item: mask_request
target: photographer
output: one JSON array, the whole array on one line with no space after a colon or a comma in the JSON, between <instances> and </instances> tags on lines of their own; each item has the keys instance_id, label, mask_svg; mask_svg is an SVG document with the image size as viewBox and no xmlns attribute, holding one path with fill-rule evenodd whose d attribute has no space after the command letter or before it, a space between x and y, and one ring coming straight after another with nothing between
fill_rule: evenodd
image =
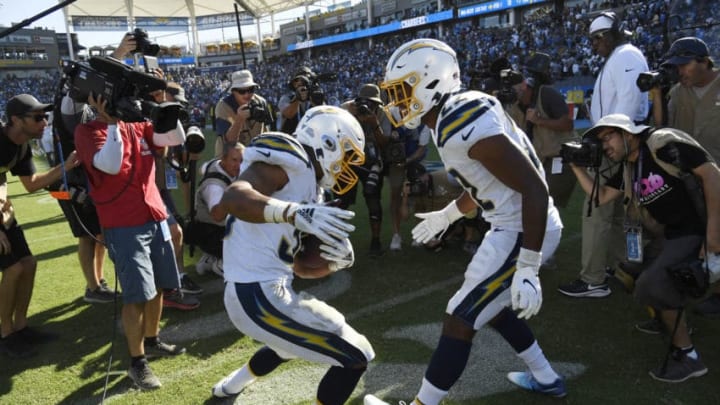
<instances>
[{"instance_id":1,"label":"photographer","mask_svg":"<svg viewBox=\"0 0 720 405\"><path fill-rule=\"evenodd\" d=\"M220 277L224 277L223 264L223 241L225 234L225 221L228 213L220 202L226 187L230 185L238 176L240 165L243 159L244 145L240 143L226 143L221 158L212 160L203 165L204 172L196 193L194 202L197 213L194 220L189 226L188 233L192 243L198 246L204 253L195 266L199 275L211 271Z\"/></svg>"},{"instance_id":2,"label":"photographer","mask_svg":"<svg viewBox=\"0 0 720 405\"><path fill-rule=\"evenodd\" d=\"M566 102L561 93L550 85L550 57L546 54L537 52L527 60L525 67L528 73L521 83L514 86L517 96L517 101L509 113L521 129L523 129L533 142L533 146L543 166L550 194L556 206L561 208L566 207L576 184L576 179L569 168L564 168L559 157L561 143L576 140L573 122Z\"/></svg>"},{"instance_id":3,"label":"photographer","mask_svg":"<svg viewBox=\"0 0 720 405\"><path fill-rule=\"evenodd\" d=\"M316 75L309 67L302 67L293 77L288 84L291 93L283 95L278 103L278 107L281 113L281 121L278 126L282 132L289 134L294 133L296 126L307 110L318 105L324 104L324 99L323 94L317 83Z\"/></svg>"},{"instance_id":4,"label":"photographer","mask_svg":"<svg viewBox=\"0 0 720 405\"><path fill-rule=\"evenodd\" d=\"M677 70L679 82L672 87L669 92L667 125L681 130L689 134L701 144L717 162L720 161L720 139L717 135L717 131L720 126L720 106L717 101L720 97L720 71L714 67L714 62L710 56L709 48L705 42L695 37L685 37L677 40L672 44L666 55L663 65ZM713 294L695 308L695 312L705 315L720 315L720 284L716 284L713 290ZM660 93L659 87L655 87L651 92L655 94ZM657 109L660 103L655 103L652 108Z\"/></svg>"},{"instance_id":5,"label":"photographer","mask_svg":"<svg viewBox=\"0 0 720 405\"><path fill-rule=\"evenodd\" d=\"M380 108L383 104L378 86L371 84L366 84L361 87L357 98L345 102L340 106L352 114L361 125L365 136L365 162L363 166L351 168L360 179L351 190L341 196L341 208L347 208L355 203L359 182L363 187L363 195L367 207L371 234L370 255L379 257L383 253L380 241L382 214L381 194L383 187L383 175L385 163L382 156L382 151L389 141L384 134L390 131L390 125Z\"/></svg>"},{"instance_id":6,"label":"photographer","mask_svg":"<svg viewBox=\"0 0 720 405\"><path fill-rule=\"evenodd\" d=\"M63 170L70 170L78 165L79 161L75 152L70 153L63 167L56 166L44 173L37 173L32 160L30 141L34 139L40 139L47 124L48 117L46 113L52 110L53 105L40 103L36 98L28 94L21 94L10 99L6 106L7 125L0 123L0 232L0 270L2 277L0 284L0 351L12 358L28 357L37 354L33 346L57 339L57 335L39 331L28 326L27 314L34 286L37 262L30 250L21 227L15 218L13 206L8 195L7 172L17 176L27 192L33 192L49 186L61 178Z\"/></svg>"},{"instance_id":7,"label":"photographer","mask_svg":"<svg viewBox=\"0 0 720 405\"><path fill-rule=\"evenodd\" d=\"M703 244L711 255L710 280L720 277L720 272L713 274L720 249L720 171L708 153L686 133L672 128L653 129L643 125L637 125L625 114L611 114L601 119L582 136L601 143L606 156L614 162L622 163L621 170L602 186L598 186L582 168L571 165L583 190L590 195L596 195L600 205L616 200L628 199L628 212L625 218L627 257L629 261L642 261L642 228L654 220L664 226L662 252L649 263L636 282L635 297L640 303L656 308L665 330L671 333L672 353L662 366L649 373L654 379L667 382L682 382L689 378L703 376L707 371L692 344L682 310L687 303L689 289L700 288L676 280L671 270L691 268L690 262L696 260Z\"/></svg>"},{"instance_id":8,"label":"photographer","mask_svg":"<svg viewBox=\"0 0 720 405\"><path fill-rule=\"evenodd\" d=\"M90 94L89 104L97 110L96 120L77 126L75 133L75 143L90 183L90 195L95 203L111 260L115 263L116 275L122 288L123 307L122 321L132 362L128 372L132 381L142 389L156 389L162 385L149 366L145 355L169 356L184 353L184 348L163 342L158 338L162 306L163 289L177 289L181 287L167 219L167 211L155 182L155 163L152 149L182 144L185 140L185 133L173 110L164 109L156 116L154 124L147 121L137 122L124 122L107 112L107 101Z\"/></svg>"},{"instance_id":9,"label":"photographer","mask_svg":"<svg viewBox=\"0 0 720 405\"><path fill-rule=\"evenodd\" d=\"M223 149L223 144L239 142L247 146L251 139L268 130L273 126L274 118L270 106L265 99L255 93L259 88L258 84L254 82L252 74L249 70L241 70L233 73L230 94L222 98L215 107L217 141L215 145L215 157L221 157Z\"/></svg>"}]
</instances>

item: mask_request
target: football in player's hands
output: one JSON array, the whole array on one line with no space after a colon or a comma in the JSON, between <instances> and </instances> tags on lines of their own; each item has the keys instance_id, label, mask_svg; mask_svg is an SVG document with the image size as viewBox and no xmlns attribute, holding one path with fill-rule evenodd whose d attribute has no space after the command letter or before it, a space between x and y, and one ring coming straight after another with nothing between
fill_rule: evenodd
<instances>
[{"instance_id":1,"label":"football in player's hands","mask_svg":"<svg viewBox=\"0 0 720 405\"><path fill-rule=\"evenodd\" d=\"M310 279L323 277L331 273L329 266L330 262L322 257L320 247L322 241L314 235L310 234L305 234L301 236L301 249L294 255L293 270L298 277Z\"/></svg>"}]
</instances>

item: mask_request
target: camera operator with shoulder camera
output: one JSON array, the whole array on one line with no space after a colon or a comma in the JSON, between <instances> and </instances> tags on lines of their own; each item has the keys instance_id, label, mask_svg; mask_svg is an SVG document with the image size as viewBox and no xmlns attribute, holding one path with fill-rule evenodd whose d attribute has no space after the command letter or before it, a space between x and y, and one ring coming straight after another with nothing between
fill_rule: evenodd
<instances>
[{"instance_id":1,"label":"camera operator with shoulder camera","mask_svg":"<svg viewBox=\"0 0 720 405\"><path fill-rule=\"evenodd\" d=\"M542 164L546 174L546 179L551 197L557 207L566 207L576 183L576 179L569 168L564 168L559 156L561 144L577 139L574 129L574 125L566 101L560 92L551 86L550 67L550 56L541 52L537 52L528 59L525 65L528 75L522 82L514 86L517 96L517 101L508 112L520 128L524 130L533 142L533 146Z\"/></svg>"},{"instance_id":2,"label":"camera operator with shoulder camera","mask_svg":"<svg viewBox=\"0 0 720 405\"><path fill-rule=\"evenodd\" d=\"M710 50L705 42L695 37L683 37L674 42L665 56L661 71L650 73L659 78L652 83L659 82L661 85L655 85L651 91L655 97L662 96L663 83L674 84L669 91L669 99L667 105L667 125L688 133L700 143L716 161L720 161L720 139L717 134L720 123L720 71L714 67L714 62L710 55ZM704 315L720 315L720 283L713 286L713 294L696 306L695 312ZM662 113L661 103L654 103L653 108L657 120L658 109ZM658 122L664 122L661 117Z\"/></svg>"},{"instance_id":3,"label":"camera operator with shoulder camera","mask_svg":"<svg viewBox=\"0 0 720 405\"><path fill-rule=\"evenodd\" d=\"M123 307L122 320L132 363L127 374L140 389L156 389L162 385L149 366L145 355L169 356L184 353L184 348L163 342L158 338L162 306L162 289L180 289L180 281L167 219L167 211L155 182L155 163L153 149L182 144L185 140L185 133L178 119L179 111L176 104L166 103L152 112L153 123L146 121L124 122L115 115L134 116L135 111L127 112L122 109L109 111L109 101L91 92L88 102L97 112L96 120L78 126L75 131L75 144L89 180L91 197L95 203L111 260L115 263L116 275L122 288Z\"/></svg>"},{"instance_id":4,"label":"camera operator with shoulder camera","mask_svg":"<svg viewBox=\"0 0 720 405\"><path fill-rule=\"evenodd\" d=\"M64 163L64 167L56 166L44 173L37 173L32 160L30 141L42 137L52 105L40 103L36 98L28 94L21 94L11 98L6 105L7 124L0 122L0 272L2 276L0 283L0 351L12 358L23 358L36 354L35 345L55 340L57 335L37 330L28 326L27 313L32 295L37 267L37 261L31 252L22 229L15 217L13 205L8 196L7 172L18 177L27 192L33 192L49 186L61 178L63 171L70 170L79 164L76 152L72 151Z\"/></svg>"},{"instance_id":5,"label":"camera operator with shoulder camera","mask_svg":"<svg viewBox=\"0 0 720 405\"><path fill-rule=\"evenodd\" d=\"M708 371L694 349L683 314L683 309L689 298L703 294L709 281L720 278L720 182L720 171L707 151L685 132L671 128L654 129L644 125L637 125L626 114L612 114L602 118L582 136L585 140L600 143L607 158L622 164L621 170L603 185L596 183L583 168L570 163L583 190L600 204L626 199L628 211L625 220L627 260L642 263L642 228L655 221L663 226L663 248L640 275L635 284L635 297L639 302L656 310L664 328L671 336L671 351L662 366L649 372L654 379L667 382L682 382L689 378L702 376ZM697 257L703 245L707 247L709 260L706 266L699 263Z\"/></svg>"},{"instance_id":6,"label":"camera operator with shoulder camera","mask_svg":"<svg viewBox=\"0 0 720 405\"><path fill-rule=\"evenodd\" d=\"M269 104L264 98L257 94L257 90L261 87L254 81L252 73L248 70L241 70L233 73L231 77L232 81L230 88L230 94L222 98L215 107L217 141L215 145L215 157L219 158L223 152L223 144L239 142L247 146L250 140L262 133L274 129L274 115Z\"/></svg>"},{"instance_id":7,"label":"camera operator with shoulder camera","mask_svg":"<svg viewBox=\"0 0 720 405\"><path fill-rule=\"evenodd\" d=\"M105 246L101 242L103 237L95 206L91 198L87 196L87 177L82 165L66 172L66 180L71 199L57 199L58 203L70 227L72 233L78 240L78 261L86 282L83 300L89 303L109 303L114 301L116 292L109 287L104 277ZM56 94L55 117L61 117L53 121L53 128L58 140L54 146L56 150L55 156L67 159L70 152L75 150L74 131L78 124L92 121L96 117L93 109L83 101L76 102L69 96L66 84L67 79L63 79ZM137 43L132 33L128 33L123 36L121 42L112 54L113 58L120 60L135 50Z\"/></svg>"},{"instance_id":8,"label":"camera operator with shoulder camera","mask_svg":"<svg viewBox=\"0 0 720 405\"><path fill-rule=\"evenodd\" d=\"M388 142L385 132L390 130L390 125L380 107L384 104L380 96L380 89L375 84L366 84L361 87L357 98L345 102L340 106L349 111L360 123L365 136L365 162L363 166L351 168L360 179L351 190L339 197L341 201L341 208L347 208L355 203L358 186L362 182L363 194L368 211L371 235L370 254L377 257L382 254L380 239L383 212L382 210L381 195L384 184L383 180L384 164L382 151Z\"/></svg>"}]
</instances>

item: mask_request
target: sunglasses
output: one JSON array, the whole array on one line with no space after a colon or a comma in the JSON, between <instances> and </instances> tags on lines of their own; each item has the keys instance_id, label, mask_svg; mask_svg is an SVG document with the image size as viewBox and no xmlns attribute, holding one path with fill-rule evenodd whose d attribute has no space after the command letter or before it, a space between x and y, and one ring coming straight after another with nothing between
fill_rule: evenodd
<instances>
[{"instance_id":1,"label":"sunglasses","mask_svg":"<svg viewBox=\"0 0 720 405\"><path fill-rule=\"evenodd\" d=\"M250 87L252 88L240 89L233 89L233 91L238 93L242 95L250 93L254 93L256 89L254 88L256 87Z\"/></svg>"},{"instance_id":2,"label":"sunglasses","mask_svg":"<svg viewBox=\"0 0 720 405\"><path fill-rule=\"evenodd\" d=\"M32 117L33 118L35 122L40 122L44 120L49 120L49 114L27 114L22 116L28 118Z\"/></svg>"}]
</instances>

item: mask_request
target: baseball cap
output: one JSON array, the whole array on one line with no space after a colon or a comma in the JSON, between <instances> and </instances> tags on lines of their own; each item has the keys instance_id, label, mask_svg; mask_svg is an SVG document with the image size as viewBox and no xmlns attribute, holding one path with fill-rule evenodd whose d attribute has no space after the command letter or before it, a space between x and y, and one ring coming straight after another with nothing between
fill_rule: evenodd
<instances>
[{"instance_id":1,"label":"baseball cap","mask_svg":"<svg viewBox=\"0 0 720 405\"><path fill-rule=\"evenodd\" d=\"M378 86L373 84L366 84L361 87L357 98L362 98L370 100L375 102L381 105L385 105L384 104L381 98L380 90Z\"/></svg>"},{"instance_id":2,"label":"baseball cap","mask_svg":"<svg viewBox=\"0 0 720 405\"><path fill-rule=\"evenodd\" d=\"M188 102L185 96L185 91L178 83L172 82L168 82L165 90L174 97L175 101L185 103L187 104Z\"/></svg>"},{"instance_id":3,"label":"baseball cap","mask_svg":"<svg viewBox=\"0 0 720 405\"><path fill-rule=\"evenodd\" d=\"M254 87L259 87L259 85L254 82L252 74L249 70L242 70L233 72L231 79L232 80L231 89L238 89Z\"/></svg>"},{"instance_id":4,"label":"baseball cap","mask_svg":"<svg viewBox=\"0 0 720 405\"><path fill-rule=\"evenodd\" d=\"M636 125L627 115L621 114L611 114L603 117L592 127L583 134L583 138L595 138L604 128L609 127L620 129L636 135L651 127L644 125Z\"/></svg>"},{"instance_id":5,"label":"baseball cap","mask_svg":"<svg viewBox=\"0 0 720 405\"><path fill-rule=\"evenodd\" d=\"M663 64L672 65L681 65L686 64L697 58L709 57L709 50L707 44L702 40L696 37L683 37L674 42L666 54Z\"/></svg>"},{"instance_id":6,"label":"baseball cap","mask_svg":"<svg viewBox=\"0 0 720 405\"><path fill-rule=\"evenodd\" d=\"M53 109L53 104L46 104L40 103L34 96L27 94L21 94L11 98L6 105L6 113L7 117L14 116L20 116L32 112L43 111L47 112Z\"/></svg>"}]
</instances>

